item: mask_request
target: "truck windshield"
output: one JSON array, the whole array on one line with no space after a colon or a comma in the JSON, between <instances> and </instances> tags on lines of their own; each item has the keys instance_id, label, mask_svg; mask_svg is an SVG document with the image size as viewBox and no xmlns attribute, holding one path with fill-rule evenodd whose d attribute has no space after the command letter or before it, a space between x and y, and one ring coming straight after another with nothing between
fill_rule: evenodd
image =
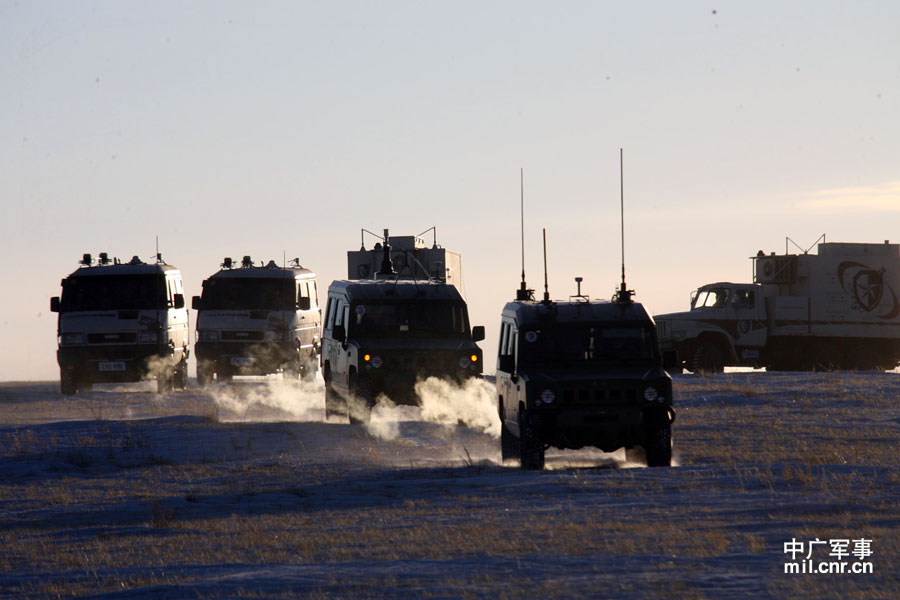
<instances>
[{"instance_id":1,"label":"truck windshield","mask_svg":"<svg viewBox=\"0 0 900 600\"><path fill-rule=\"evenodd\" d=\"M726 288L711 288L699 291L696 297L692 308L696 309L703 308L720 308L726 306L729 296L730 289Z\"/></svg>"},{"instance_id":2,"label":"truck windshield","mask_svg":"<svg viewBox=\"0 0 900 600\"><path fill-rule=\"evenodd\" d=\"M520 346L522 360L527 363L561 362L566 364L577 363L616 363L651 360L657 358L658 352L652 330L642 324L633 325L621 324L558 324L551 328L525 330L521 335Z\"/></svg>"},{"instance_id":3,"label":"truck windshield","mask_svg":"<svg viewBox=\"0 0 900 600\"><path fill-rule=\"evenodd\" d=\"M204 281L201 302L202 309L222 310L295 310L297 306L295 280L291 278L224 278L218 279L212 278Z\"/></svg>"},{"instance_id":4,"label":"truck windshield","mask_svg":"<svg viewBox=\"0 0 900 600\"><path fill-rule=\"evenodd\" d=\"M354 335L412 336L461 336L469 333L466 305L447 302L367 302L351 306L350 329Z\"/></svg>"},{"instance_id":5,"label":"truck windshield","mask_svg":"<svg viewBox=\"0 0 900 600\"><path fill-rule=\"evenodd\" d=\"M146 274L148 275L118 275L79 277L71 277L63 281L63 289L61 301L61 311L68 311L139 309L167 309L166 282L163 275Z\"/></svg>"}]
</instances>

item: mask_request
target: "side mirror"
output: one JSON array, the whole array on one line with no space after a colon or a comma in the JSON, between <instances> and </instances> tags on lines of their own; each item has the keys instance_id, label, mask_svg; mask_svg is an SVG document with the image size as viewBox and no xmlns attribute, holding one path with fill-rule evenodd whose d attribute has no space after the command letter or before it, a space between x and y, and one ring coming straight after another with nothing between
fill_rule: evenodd
<instances>
[{"instance_id":1,"label":"side mirror","mask_svg":"<svg viewBox=\"0 0 900 600\"><path fill-rule=\"evenodd\" d=\"M515 357L512 355L502 355L498 357L498 362L497 369L504 372L509 373L514 373L515 369Z\"/></svg>"},{"instance_id":2,"label":"side mirror","mask_svg":"<svg viewBox=\"0 0 900 600\"><path fill-rule=\"evenodd\" d=\"M192 299L192 309L196 310L200 310L201 303L201 299L200 296L193 296Z\"/></svg>"},{"instance_id":3,"label":"side mirror","mask_svg":"<svg viewBox=\"0 0 900 600\"><path fill-rule=\"evenodd\" d=\"M50 300L50 308L51 312L58 313L60 312L60 297L52 297Z\"/></svg>"},{"instance_id":4,"label":"side mirror","mask_svg":"<svg viewBox=\"0 0 900 600\"><path fill-rule=\"evenodd\" d=\"M174 309L181 309L185 308L185 299L183 294L177 293L173 296L174 302Z\"/></svg>"},{"instance_id":5,"label":"side mirror","mask_svg":"<svg viewBox=\"0 0 900 600\"><path fill-rule=\"evenodd\" d=\"M297 304L298 309L303 311L310 310L311 306L311 301L309 296L301 296Z\"/></svg>"},{"instance_id":6,"label":"side mirror","mask_svg":"<svg viewBox=\"0 0 900 600\"><path fill-rule=\"evenodd\" d=\"M484 326L474 326L472 329L472 337L473 341L477 342L481 341L485 339L485 330Z\"/></svg>"},{"instance_id":7,"label":"side mirror","mask_svg":"<svg viewBox=\"0 0 900 600\"><path fill-rule=\"evenodd\" d=\"M346 342L346 331L344 325L335 325L332 330L332 336L336 339L341 342Z\"/></svg>"}]
</instances>

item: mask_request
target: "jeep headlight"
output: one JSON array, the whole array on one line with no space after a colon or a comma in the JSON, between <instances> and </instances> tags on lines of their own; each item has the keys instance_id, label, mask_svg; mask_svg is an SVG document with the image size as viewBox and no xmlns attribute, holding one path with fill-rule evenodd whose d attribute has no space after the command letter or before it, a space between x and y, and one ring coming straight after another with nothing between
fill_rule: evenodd
<instances>
[{"instance_id":1,"label":"jeep headlight","mask_svg":"<svg viewBox=\"0 0 900 600\"><path fill-rule=\"evenodd\" d=\"M141 344L146 344L157 343L159 339L159 335L158 332L139 332L138 342Z\"/></svg>"},{"instance_id":2,"label":"jeep headlight","mask_svg":"<svg viewBox=\"0 0 900 600\"><path fill-rule=\"evenodd\" d=\"M540 399L545 404L552 404L555 400L555 394L553 390L549 389L545 389L541 394Z\"/></svg>"},{"instance_id":3,"label":"jeep headlight","mask_svg":"<svg viewBox=\"0 0 900 600\"><path fill-rule=\"evenodd\" d=\"M216 330L197 330L197 341L219 341L219 332Z\"/></svg>"},{"instance_id":4,"label":"jeep headlight","mask_svg":"<svg viewBox=\"0 0 900 600\"><path fill-rule=\"evenodd\" d=\"M648 402L657 402L655 401L663 402L664 398L660 396L657 390L653 387L647 387L644 391L644 399Z\"/></svg>"},{"instance_id":5,"label":"jeep headlight","mask_svg":"<svg viewBox=\"0 0 900 600\"><path fill-rule=\"evenodd\" d=\"M83 333L65 333L60 336L60 345L83 345L85 342L85 337Z\"/></svg>"}]
</instances>

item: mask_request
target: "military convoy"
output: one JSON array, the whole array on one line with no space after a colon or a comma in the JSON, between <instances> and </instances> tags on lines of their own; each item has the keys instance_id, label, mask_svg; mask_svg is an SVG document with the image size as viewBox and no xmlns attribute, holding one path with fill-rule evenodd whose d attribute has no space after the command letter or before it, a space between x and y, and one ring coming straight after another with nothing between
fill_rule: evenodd
<instances>
[{"instance_id":1,"label":"military convoy","mask_svg":"<svg viewBox=\"0 0 900 600\"><path fill-rule=\"evenodd\" d=\"M51 299L51 311L58 313L58 359L61 392L66 395L90 391L94 383L133 382L145 379L157 379L159 392L186 386L189 349L188 313L185 307L182 277L179 269L165 263L158 253L154 263L148 264L135 255L127 264L102 252L96 261L90 254L84 254L79 268L61 281L62 295Z\"/></svg>"},{"instance_id":2,"label":"military convoy","mask_svg":"<svg viewBox=\"0 0 900 600\"><path fill-rule=\"evenodd\" d=\"M418 236L391 237L386 229L383 238L373 249L348 252L348 280L336 280L330 285L323 327L322 369L326 388L326 411L331 415L347 415L351 422L365 422L380 396L386 395L396 404L417 404L414 385L418 381L433 376L460 382L482 374L483 355L476 343L484 338L484 327L470 327L466 303L457 286L460 281L459 255L438 247L427 248Z\"/></svg>"},{"instance_id":3,"label":"military convoy","mask_svg":"<svg viewBox=\"0 0 900 600\"><path fill-rule=\"evenodd\" d=\"M677 352L676 370L721 372L725 366L765 367L770 370L894 369L900 361L900 245L886 243L819 243L817 253L781 254L759 252L753 259L753 283L715 283L702 286L692 293L690 311L656 316L662 349Z\"/></svg>"},{"instance_id":4,"label":"military convoy","mask_svg":"<svg viewBox=\"0 0 900 600\"><path fill-rule=\"evenodd\" d=\"M624 242L622 282L612 301L593 301L579 290L566 301L551 301L546 282L541 302L525 284L524 268L515 301L506 304L501 315L496 376L497 409L501 425L501 452L503 459L518 458L524 469L542 469L547 448L576 449L592 445L608 453L624 447L627 456L651 466L670 466L672 457L673 393L669 371L720 371L727 365L790 369L891 369L900 364L900 244L824 243L816 253L755 255L753 283L717 283L701 286L691 297L691 311L651 317L624 283ZM459 382L482 376L484 327L471 327L462 291L460 254L426 243L420 236L390 236L387 229L374 248L348 252L348 279L331 283L322 320L315 274L299 265L254 264L248 255L238 266L226 258L220 270L203 281L203 295L195 296L197 376L200 386L237 375L283 372L285 376L313 377L320 363L324 377L326 412L364 423L382 395L399 404L416 404L415 383L432 376ZM58 313L58 358L62 394L90 391L93 384L157 379L159 392L187 386L188 316L180 271L158 258L149 265L136 256L126 264L102 252L97 260L85 253L78 269L62 280L62 295L51 299L51 311Z\"/></svg>"},{"instance_id":5,"label":"military convoy","mask_svg":"<svg viewBox=\"0 0 900 600\"><path fill-rule=\"evenodd\" d=\"M206 387L214 378L227 383L236 375L264 375L281 371L288 377L314 378L319 361L320 341L320 314L315 273L301 266L296 258L290 266L279 266L273 261L255 266L250 256L244 256L239 266L229 258L225 258L219 271L202 282L202 295L192 297L192 308L197 311L195 345L198 385Z\"/></svg>"}]
</instances>

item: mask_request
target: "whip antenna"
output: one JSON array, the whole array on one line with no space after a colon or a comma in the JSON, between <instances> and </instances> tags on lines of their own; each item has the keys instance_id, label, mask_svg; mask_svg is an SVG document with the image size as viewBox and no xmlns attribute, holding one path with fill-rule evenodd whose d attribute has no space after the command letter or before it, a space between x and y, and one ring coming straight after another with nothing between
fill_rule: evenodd
<instances>
[{"instance_id":1,"label":"whip antenna","mask_svg":"<svg viewBox=\"0 0 900 600\"><path fill-rule=\"evenodd\" d=\"M622 303L627 303L631 302L631 297L635 291L627 289L625 275L625 255L624 232L624 178L623 155L623 149L620 147L620 229L621 251L621 286L616 295L616 301Z\"/></svg>"},{"instance_id":2,"label":"whip antenna","mask_svg":"<svg viewBox=\"0 0 900 600\"><path fill-rule=\"evenodd\" d=\"M548 287L547 255L546 233L546 229L544 227L543 232L543 247L544 269L544 289L543 302L549 305L550 301L550 297Z\"/></svg>"},{"instance_id":3,"label":"whip antenna","mask_svg":"<svg viewBox=\"0 0 900 600\"><path fill-rule=\"evenodd\" d=\"M516 301L524 301L533 300L533 290L527 288L525 273L525 253L524 230L524 169L520 168L520 217L521 239L521 260L522 264L521 283L520 287L517 291L516 296Z\"/></svg>"}]
</instances>

